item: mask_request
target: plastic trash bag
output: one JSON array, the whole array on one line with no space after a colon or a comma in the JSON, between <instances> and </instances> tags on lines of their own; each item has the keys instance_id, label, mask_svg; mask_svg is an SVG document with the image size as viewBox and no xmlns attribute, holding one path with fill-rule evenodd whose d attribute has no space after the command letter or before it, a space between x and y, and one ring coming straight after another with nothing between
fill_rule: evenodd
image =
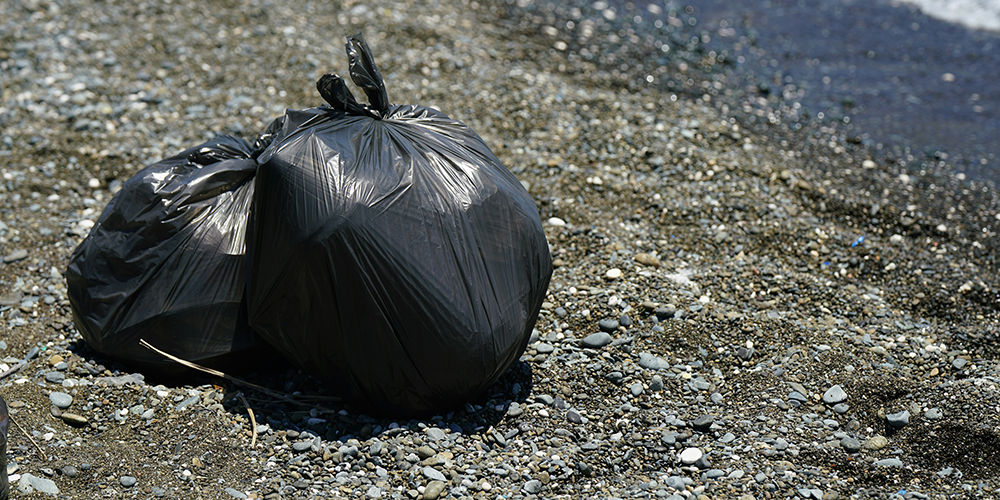
<instances>
[{"instance_id":1,"label":"plastic trash bag","mask_svg":"<svg viewBox=\"0 0 1000 500\"><path fill-rule=\"evenodd\" d=\"M330 106L288 112L274 123L275 139L260 156L248 240L248 306L250 326L277 350L367 412L397 415L429 414L454 409L495 382L524 351L552 274L551 258L535 204L524 188L471 129L438 111L417 105L389 105L381 76L361 35L354 35L347 44L351 77L368 95L369 105L358 104L340 76L326 75L316 84Z\"/></svg>"},{"instance_id":2,"label":"plastic trash bag","mask_svg":"<svg viewBox=\"0 0 1000 500\"><path fill-rule=\"evenodd\" d=\"M86 238L73 252L66 274L70 302L76 326L88 344L97 351L121 360L164 369L171 365L163 357L138 345L140 339L181 358L201 363L254 346L255 338L246 325L245 302L245 230L254 188L253 179L257 167L252 146L242 139L220 136L208 142L151 165L126 181L110 202Z\"/></svg>"}]
</instances>

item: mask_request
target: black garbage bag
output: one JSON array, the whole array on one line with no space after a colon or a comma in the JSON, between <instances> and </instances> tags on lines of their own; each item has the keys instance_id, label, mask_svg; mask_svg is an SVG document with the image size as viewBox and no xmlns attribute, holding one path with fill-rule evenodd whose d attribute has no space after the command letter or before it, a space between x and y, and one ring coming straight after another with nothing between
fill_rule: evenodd
<instances>
[{"instance_id":1,"label":"black garbage bag","mask_svg":"<svg viewBox=\"0 0 1000 500\"><path fill-rule=\"evenodd\" d=\"M454 409L495 382L524 351L552 274L551 258L535 204L524 188L470 128L438 111L417 105L389 105L382 79L360 34L347 42L351 77L368 95L370 105L358 104L341 78L326 74L316 86L331 105L291 112L276 121L275 139L260 156L247 246L249 266L247 291L250 326L282 354L339 392L360 409L380 414L423 415Z\"/></svg>"},{"instance_id":2,"label":"black garbage bag","mask_svg":"<svg viewBox=\"0 0 1000 500\"><path fill-rule=\"evenodd\" d=\"M224 355L252 347L256 341L245 322L245 231L254 189L253 179L257 168L253 147L242 139L221 136L147 167L125 182L110 202L86 238L73 252L66 274L70 302L76 326L87 343L97 351L121 360L159 368L169 367L165 358L138 345L140 339L181 358L208 364ZM260 150L266 144L258 140Z\"/></svg>"}]
</instances>

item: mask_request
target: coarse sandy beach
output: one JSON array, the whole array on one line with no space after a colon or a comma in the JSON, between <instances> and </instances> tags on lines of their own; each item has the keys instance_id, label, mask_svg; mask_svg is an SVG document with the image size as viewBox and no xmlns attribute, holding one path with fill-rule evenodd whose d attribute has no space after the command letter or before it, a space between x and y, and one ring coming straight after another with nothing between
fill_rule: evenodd
<instances>
[{"instance_id":1,"label":"coarse sandy beach","mask_svg":"<svg viewBox=\"0 0 1000 500\"><path fill-rule=\"evenodd\" d=\"M699 47L707 33L682 7L528 2L341 2L0 0L0 377L0 390L12 417L7 458L13 498L470 498L665 498L671 500L805 498L991 498L1000 495L1000 280L998 274L1000 203L992 184L963 177L942 157L923 165L872 149L842 122L801 115L783 94L728 87L725 69L737 56ZM124 180L145 166L223 133L252 139L285 110L320 106L315 80L325 72L347 73L343 37L363 30L394 102L431 106L473 127L535 198L556 269L526 354L496 385L466 405L417 421L368 416L337 404L331 390L276 357L263 357L230 373L272 390L268 393L205 374L171 377L145 372L90 350L74 327L64 276L67 260Z\"/></svg>"}]
</instances>

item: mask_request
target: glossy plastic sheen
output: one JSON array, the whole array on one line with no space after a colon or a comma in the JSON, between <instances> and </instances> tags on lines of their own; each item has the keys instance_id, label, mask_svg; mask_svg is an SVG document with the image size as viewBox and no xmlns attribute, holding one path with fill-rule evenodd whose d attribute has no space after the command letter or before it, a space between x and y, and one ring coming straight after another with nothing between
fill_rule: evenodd
<instances>
[{"instance_id":1,"label":"glossy plastic sheen","mask_svg":"<svg viewBox=\"0 0 1000 500\"><path fill-rule=\"evenodd\" d=\"M251 327L281 353L334 388L362 410L395 416L429 414L451 410L487 388L523 354L552 274L551 259L535 204L524 188L471 129L437 111L416 105L390 105L385 111L352 113L356 105L336 105L289 112L272 127L276 138L260 156L248 240L249 275L247 293ZM349 49L363 52L351 60L363 60L367 46L349 44Z\"/></svg>"},{"instance_id":2,"label":"glossy plastic sheen","mask_svg":"<svg viewBox=\"0 0 1000 500\"><path fill-rule=\"evenodd\" d=\"M190 361L203 361L249 347L255 342L241 313L245 287L245 229L254 187L253 180L257 165L250 145L240 139L223 136L146 167L123 184L88 235L72 254L66 275L75 324L88 344L99 352L124 361L161 366L164 358L138 345L141 338L166 351Z\"/></svg>"}]
</instances>

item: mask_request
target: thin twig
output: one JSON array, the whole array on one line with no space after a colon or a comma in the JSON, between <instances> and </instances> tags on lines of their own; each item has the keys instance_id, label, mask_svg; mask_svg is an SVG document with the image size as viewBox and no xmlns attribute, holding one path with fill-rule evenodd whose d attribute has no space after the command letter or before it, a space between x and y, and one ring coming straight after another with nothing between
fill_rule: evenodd
<instances>
[{"instance_id":1,"label":"thin twig","mask_svg":"<svg viewBox=\"0 0 1000 500\"><path fill-rule=\"evenodd\" d=\"M0 380L1 380L15 373L21 369L27 363L20 363L7 370L0 374Z\"/></svg>"},{"instance_id":2,"label":"thin twig","mask_svg":"<svg viewBox=\"0 0 1000 500\"><path fill-rule=\"evenodd\" d=\"M43 450L35 441L30 434L26 431L11 417L9 419L28 439L36 448L42 456L43 460L47 462L48 458Z\"/></svg>"},{"instance_id":3,"label":"thin twig","mask_svg":"<svg viewBox=\"0 0 1000 500\"><path fill-rule=\"evenodd\" d=\"M173 361L188 367L194 369L219 377L232 382L235 384L255 389L270 396L295 405L314 408L323 411L332 412L333 410L316 405L300 402L291 397L272 390L237 378L215 369L204 367L197 364L177 357L163 351L153 346L141 338L139 344L144 347L153 351Z\"/></svg>"},{"instance_id":4,"label":"thin twig","mask_svg":"<svg viewBox=\"0 0 1000 500\"><path fill-rule=\"evenodd\" d=\"M251 421L252 427L251 431L252 435L251 449L255 448L257 432L257 425L254 413L252 409L245 398L241 392L237 392L237 396L247 409Z\"/></svg>"}]
</instances>

